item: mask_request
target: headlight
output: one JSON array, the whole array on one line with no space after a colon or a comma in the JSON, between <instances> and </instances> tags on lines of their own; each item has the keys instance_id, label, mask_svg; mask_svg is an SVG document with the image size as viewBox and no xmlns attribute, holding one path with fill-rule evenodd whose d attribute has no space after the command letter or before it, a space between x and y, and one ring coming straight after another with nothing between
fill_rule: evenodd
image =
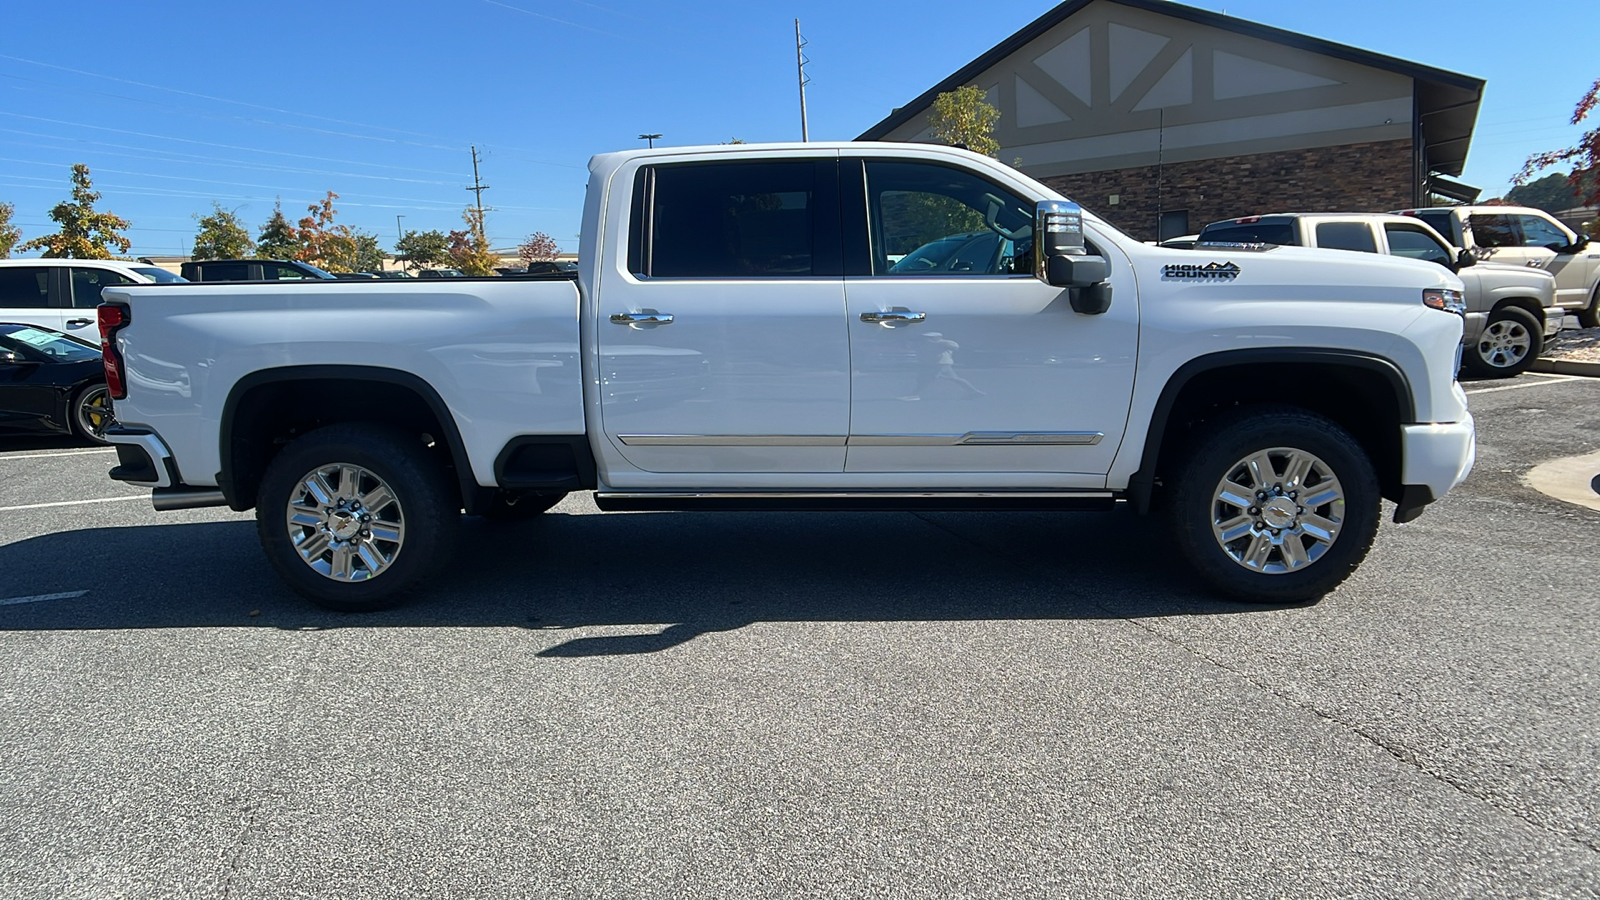
<instances>
[{"instance_id":1,"label":"headlight","mask_svg":"<svg viewBox=\"0 0 1600 900\"><path fill-rule=\"evenodd\" d=\"M1466 308L1462 292L1448 289L1424 289L1423 294L1423 303L1428 307L1464 316Z\"/></svg>"}]
</instances>

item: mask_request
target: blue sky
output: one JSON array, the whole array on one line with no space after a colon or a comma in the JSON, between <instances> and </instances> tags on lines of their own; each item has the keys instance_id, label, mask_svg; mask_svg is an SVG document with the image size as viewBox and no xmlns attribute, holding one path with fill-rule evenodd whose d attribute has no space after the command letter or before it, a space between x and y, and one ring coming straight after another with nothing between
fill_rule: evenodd
<instances>
[{"instance_id":1,"label":"blue sky","mask_svg":"<svg viewBox=\"0 0 1600 900\"><path fill-rule=\"evenodd\" d=\"M490 237L504 248L541 229L575 250L587 161L591 154L638 145L640 132L661 132L667 145L799 138L792 21L798 16L808 41L810 137L848 140L1053 6L1050 2L769 2L602 0L410 0L257 3L103 2L10 5L0 37L0 202L12 202L26 238L52 230L46 211L67 195L70 164L89 164L104 208L132 220L133 255L186 255L193 241L194 217L216 200L257 228L279 197L292 219L329 189L339 193L340 222L375 233L391 247L400 214L404 228L451 230L471 196L471 144L480 149ZM1593 52L1593 20L1577 6L1531 18L1480 0L1444 5L1401 0L1229 0L1191 5L1485 78L1488 86L1464 180L1498 195L1529 153L1570 145L1581 129L1565 125L1575 101L1600 74Z\"/></svg>"}]
</instances>

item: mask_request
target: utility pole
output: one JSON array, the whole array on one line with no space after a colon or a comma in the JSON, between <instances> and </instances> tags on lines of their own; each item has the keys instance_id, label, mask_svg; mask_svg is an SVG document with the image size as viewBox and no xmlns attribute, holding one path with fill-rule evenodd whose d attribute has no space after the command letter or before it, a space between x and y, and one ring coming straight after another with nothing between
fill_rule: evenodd
<instances>
[{"instance_id":1,"label":"utility pole","mask_svg":"<svg viewBox=\"0 0 1600 900\"><path fill-rule=\"evenodd\" d=\"M396 214L397 230L397 234L396 257L400 252L400 243L403 242L404 234L401 224L401 220L405 217L403 214ZM405 263L401 261L401 268L403 272L406 268Z\"/></svg>"},{"instance_id":2,"label":"utility pole","mask_svg":"<svg viewBox=\"0 0 1600 900\"><path fill-rule=\"evenodd\" d=\"M475 145L471 146L474 174L474 185L465 189L475 192L476 198L476 209L481 223L483 210L482 202L482 191L489 190L490 186L482 184L479 172L479 157L476 151Z\"/></svg>"},{"instance_id":3,"label":"utility pole","mask_svg":"<svg viewBox=\"0 0 1600 900\"><path fill-rule=\"evenodd\" d=\"M803 49L808 43L802 37L798 18L795 18L795 30L797 61L797 71L799 86L800 114L803 143L809 141L805 90L810 81L805 72L805 65L810 61L804 56Z\"/></svg>"}]
</instances>

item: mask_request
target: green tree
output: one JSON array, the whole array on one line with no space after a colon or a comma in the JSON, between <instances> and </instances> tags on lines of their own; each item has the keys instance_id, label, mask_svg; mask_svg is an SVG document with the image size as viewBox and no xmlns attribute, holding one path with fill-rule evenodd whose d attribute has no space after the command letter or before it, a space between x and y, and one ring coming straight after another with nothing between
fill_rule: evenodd
<instances>
[{"instance_id":1,"label":"green tree","mask_svg":"<svg viewBox=\"0 0 1600 900\"><path fill-rule=\"evenodd\" d=\"M947 144L963 146L970 150L996 158L1001 145L992 136L1000 115L998 109L987 102L985 92L971 85L937 95L927 120L936 139Z\"/></svg>"},{"instance_id":2,"label":"green tree","mask_svg":"<svg viewBox=\"0 0 1600 900\"><path fill-rule=\"evenodd\" d=\"M543 232L536 232L528 236L525 241L518 245L518 255L525 264L537 261L554 260L560 252L555 240Z\"/></svg>"},{"instance_id":3,"label":"green tree","mask_svg":"<svg viewBox=\"0 0 1600 900\"><path fill-rule=\"evenodd\" d=\"M0 203L0 259L9 258L11 250L21 238L21 230L10 222L14 211L13 203Z\"/></svg>"},{"instance_id":4,"label":"green tree","mask_svg":"<svg viewBox=\"0 0 1600 900\"><path fill-rule=\"evenodd\" d=\"M19 246L18 250L42 250L45 258L113 259L112 246L119 253L126 253L132 243L119 232L130 227L129 221L113 214L94 211L93 205L102 195L92 190L89 168L81 163L72 166L72 200L57 204L49 213L50 218L61 226L59 232L33 239Z\"/></svg>"},{"instance_id":5,"label":"green tree","mask_svg":"<svg viewBox=\"0 0 1600 900\"><path fill-rule=\"evenodd\" d=\"M283 214L280 201L276 202L272 216L261 228L258 234L256 250L263 258L293 260L300 253L300 244L294 228Z\"/></svg>"},{"instance_id":6,"label":"green tree","mask_svg":"<svg viewBox=\"0 0 1600 900\"><path fill-rule=\"evenodd\" d=\"M353 238L348 227L333 222L338 211L332 204L340 196L329 190L323 199L308 205L308 215L299 220L295 233L299 246L296 258L333 272L350 271L347 261L354 258Z\"/></svg>"},{"instance_id":7,"label":"green tree","mask_svg":"<svg viewBox=\"0 0 1600 900\"><path fill-rule=\"evenodd\" d=\"M433 230L424 232L412 230L405 233L395 245L396 256L404 262L406 267L435 267L451 261L450 240L442 231Z\"/></svg>"},{"instance_id":8,"label":"green tree","mask_svg":"<svg viewBox=\"0 0 1600 900\"><path fill-rule=\"evenodd\" d=\"M1580 205L1578 192L1573 186L1567 173L1555 173L1512 188L1504 197L1509 204L1537 208L1552 212L1560 212Z\"/></svg>"},{"instance_id":9,"label":"green tree","mask_svg":"<svg viewBox=\"0 0 1600 900\"><path fill-rule=\"evenodd\" d=\"M335 267L332 271L353 271L360 272L381 270L386 257L376 235L358 230L352 230L328 243L333 257L327 261Z\"/></svg>"},{"instance_id":10,"label":"green tree","mask_svg":"<svg viewBox=\"0 0 1600 900\"><path fill-rule=\"evenodd\" d=\"M196 260L219 259L233 259L250 256L254 253L256 245L237 215L237 210L225 210L213 200L213 213L206 216L195 215L199 228L194 241L192 256Z\"/></svg>"},{"instance_id":11,"label":"green tree","mask_svg":"<svg viewBox=\"0 0 1600 900\"><path fill-rule=\"evenodd\" d=\"M1600 205L1600 126L1585 132L1571 148L1537 154L1529 158L1521 171L1513 179L1513 183L1519 187L1527 183L1540 171L1561 164L1573 164L1574 168L1567 176L1568 183L1578 198L1578 205ZM1577 125L1585 121L1600 105L1600 80L1596 80L1585 95L1579 100L1571 117L1570 124Z\"/></svg>"},{"instance_id":12,"label":"green tree","mask_svg":"<svg viewBox=\"0 0 1600 900\"><path fill-rule=\"evenodd\" d=\"M449 236L450 256L456 267L466 275L477 276L495 275L495 267L500 261L499 255L493 253L484 228L483 211L469 206L463 213L463 220L469 227L464 231L452 231Z\"/></svg>"}]
</instances>

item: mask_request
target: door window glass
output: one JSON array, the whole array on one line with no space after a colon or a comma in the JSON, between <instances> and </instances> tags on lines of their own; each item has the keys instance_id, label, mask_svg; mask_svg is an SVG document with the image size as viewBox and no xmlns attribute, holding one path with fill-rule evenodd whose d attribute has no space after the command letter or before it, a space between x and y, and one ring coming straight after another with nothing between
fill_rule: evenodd
<instances>
[{"instance_id":1,"label":"door window glass","mask_svg":"<svg viewBox=\"0 0 1600 900\"><path fill-rule=\"evenodd\" d=\"M1316 226L1317 245L1321 248L1374 253L1378 252L1375 237L1369 225L1364 222L1323 222Z\"/></svg>"},{"instance_id":2,"label":"door window glass","mask_svg":"<svg viewBox=\"0 0 1600 900\"><path fill-rule=\"evenodd\" d=\"M1571 242L1569 236L1552 223L1542 217L1529 215L1522 215L1517 217L1520 221L1523 245L1531 247L1544 247L1554 249L1568 246Z\"/></svg>"},{"instance_id":3,"label":"door window glass","mask_svg":"<svg viewBox=\"0 0 1600 900\"><path fill-rule=\"evenodd\" d=\"M1498 248L1520 246L1520 240L1510 216L1498 214L1475 214L1470 216L1469 221L1476 246L1486 248Z\"/></svg>"},{"instance_id":4,"label":"door window glass","mask_svg":"<svg viewBox=\"0 0 1600 900\"><path fill-rule=\"evenodd\" d=\"M268 262L262 264L264 280L306 280L312 277L296 267L280 263Z\"/></svg>"},{"instance_id":5,"label":"door window glass","mask_svg":"<svg viewBox=\"0 0 1600 900\"><path fill-rule=\"evenodd\" d=\"M200 267L200 281L241 281L248 280L248 265L244 263L207 263Z\"/></svg>"},{"instance_id":6,"label":"door window glass","mask_svg":"<svg viewBox=\"0 0 1600 900\"><path fill-rule=\"evenodd\" d=\"M80 308L92 308L101 304L101 292L106 286L134 283L132 279L110 270L75 266L70 268L73 306Z\"/></svg>"},{"instance_id":7,"label":"door window glass","mask_svg":"<svg viewBox=\"0 0 1600 900\"><path fill-rule=\"evenodd\" d=\"M0 308L44 308L50 306L48 289L50 269L44 266L34 267L0 267Z\"/></svg>"},{"instance_id":8,"label":"door window glass","mask_svg":"<svg viewBox=\"0 0 1600 900\"><path fill-rule=\"evenodd\" d=\"M727 163L662 166L655 169L652 216L643 275L673 278L779 278L812 276L814 272L814 214L817 164L808 160L776 163Z\"/></svg>"},{"instance_id":9,"label":"door window glass","mask_svg":"<svg viewBox=\"0 0 1600 900\"><path fill-rule=\"evenodd\" d=\"M1002 275L1031 273L1033 204L971 173L936 164L869 161L865 163L874 275Z\"/></svg>"},{"instance_id":10,"label":"door window glass","mask_svg":"<svg viewBox=\"0 0 1600 900\"><path fill-rule=\"evenodd\" d=\"M1419 228L1395 223L1386 223L1385 228L1390 248L1391 255L1434 262L1449 267L1453 261L1449 250L1431 235Z\"/></svg>"}]
</instances>

